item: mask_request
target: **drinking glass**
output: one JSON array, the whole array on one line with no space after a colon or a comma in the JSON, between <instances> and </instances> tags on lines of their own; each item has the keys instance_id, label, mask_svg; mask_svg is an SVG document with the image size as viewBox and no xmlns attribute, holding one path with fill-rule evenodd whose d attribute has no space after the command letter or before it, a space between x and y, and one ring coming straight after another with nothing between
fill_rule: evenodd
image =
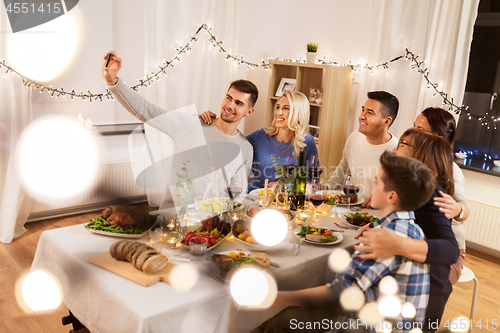
<instances>
[{"instance_id":1,"label":"drinking glass","mask_svg":"<svg viewBox=\"0 0 500 333\"><path fill-rule=\"evenodd\" d=\"M317 155L312 155L309 159L307 163L309 175L311 176L311 194L316 194L318 191L320 183L320 177L323 171L320 164L320 157Z\"/></svg>"},{"instance_id":2,"label":"drinking glass","mask_svg":"<svg viewBox=\"0 0 500 333\"><path fill-rule=\"evenodd\" d=\"M150 243L149 241L148 245L149 245L157 250L159 249L163 234L164 230L164 218L161 216L159 216L156 221L151 227L149 230Z\"/></svg>"},{"instance_id":3,"label":"drinking glass","mask_svg":"<svg viewBox=\"0 0 500 333\"><path fill-rule=\"evenodd\" d=\"M189 240L190 253L190 257L191 261L195 261L204 260L206 259L206 255L208 248L208 238L195 236Z\"/></svg>"},{"instance_id":4,"label":"drinking glass","mask_svg":"<svg viewBox=\"0 0 500 333\"><path fill-rule=\"evenodd\" d=\"M352 212L350 207L351 205L351 198L359 192L359 187L357 183L356 177L354 175L348 174L345 179L343 185L343 191L345 195L349 198L348 203L348 213Z\"/></svg>"},{"instance_id":5,"label":"drinking glass","mask_svg":"<svg viewBox=\"0 0 500 333\"><path fill-rule=\"evenodd\" d=\"M229 196L230 200L230 205L227 210L233 212L234 208L234 200L238 197L240 196L243 191L244 183L242 174L241 169L237 169L232 175L230 173L229 183L226 189L226 194Z\"/></svg>"}]
</instances>

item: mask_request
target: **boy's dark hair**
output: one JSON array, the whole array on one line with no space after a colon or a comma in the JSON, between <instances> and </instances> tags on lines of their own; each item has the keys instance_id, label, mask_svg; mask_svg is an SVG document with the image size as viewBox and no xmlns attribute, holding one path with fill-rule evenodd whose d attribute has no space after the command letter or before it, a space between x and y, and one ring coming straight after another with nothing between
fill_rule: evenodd
<instances>
[{"instance_id":1,"label":"boy's dark hair","mask_svg":"<svg viewBox=\"0 0 500 333\"><path fill-rule=\"evenodd\" d=\"M399 100L393 95L385 91L373 91L367 93L367 98L378 101L382 104L381 111L383 118L390 117L392 118L391 124L390 122L389 127L393 124L397 116L399 107Z\"/></svg>"},{"instance_id":2,"label":"boy's dark hair","mask_svg":"<svg viewBox=\"0 0 500 333\"><path fill-rule=\"evenodd\" d=\"M241 79L239 80L233 81L230 85L228 89L228 91L232 88L234 88L239 91L243 93L247 93L250 94L250 100L249 98L250 107L254 107L258 97L258 88L250 81Z\"/></svg>"},{"instance_id":3,"label":"boy's dark hair","mask_svg":"<svg viewBox=\"0 0 500 333\"><path fill-rule=\"evenodd\" d=\"M421 207L430 200L432 194L436 188L436 180L431 170L423 163L413 158L405 157L398 157L393 153L386 151L380 157L381 166L384 171L383 181L385 185L385 191L395 191L399 197L399 209L406 211L413 211Z\"/></svg>"}]
</instances>

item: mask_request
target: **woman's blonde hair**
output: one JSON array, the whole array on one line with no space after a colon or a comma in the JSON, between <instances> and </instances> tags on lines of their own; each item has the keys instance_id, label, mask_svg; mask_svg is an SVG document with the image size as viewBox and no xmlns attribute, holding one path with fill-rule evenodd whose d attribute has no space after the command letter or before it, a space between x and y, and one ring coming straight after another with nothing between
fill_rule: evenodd
<instances>
[{"instance_id":1,"label":"woman's blonde hair","mask_svg":"<svg viewBox=\"0 0 500 333\"><path fill-rule=\"evenodd\" d=\"M293 156L296 157L299 155L300 149L306 147L305 137L309 130L309 123L310 111L309 102L306 96L300 92L286 91L280 98L277 103L285 96L288 100L290 105L290 109L287 126L291 130L295 133L293 145L294 147ZM276 118L273 110L273 118L270 128L265 129L266 135L274 136L280 131L276 126Z\"/></svg>"}]
</instances>

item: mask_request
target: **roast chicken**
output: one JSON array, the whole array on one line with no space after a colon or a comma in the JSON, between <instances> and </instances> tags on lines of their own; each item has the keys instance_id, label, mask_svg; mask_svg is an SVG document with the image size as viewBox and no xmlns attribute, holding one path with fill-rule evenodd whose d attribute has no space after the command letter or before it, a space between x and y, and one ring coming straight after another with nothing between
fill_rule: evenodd
<instances>
[{"instance_id":1,"label":"roast chicken","mask_svg":"<svg viewBox=\"0 0 500 333\"><path fill-rule=\"evenodd\" d=\"M144 210L135 207L124 205L113 205L108 207L102 212L102 216L110 225L119 226L124 230L137 229L147 229L151 226L146 225Z\"/></svg>"}]
</instances>

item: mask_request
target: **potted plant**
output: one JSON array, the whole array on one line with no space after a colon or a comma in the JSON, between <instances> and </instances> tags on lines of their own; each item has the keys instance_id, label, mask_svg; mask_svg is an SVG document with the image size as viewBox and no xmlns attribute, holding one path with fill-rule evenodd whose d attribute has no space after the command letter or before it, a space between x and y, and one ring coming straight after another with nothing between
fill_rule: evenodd
<instances>
[{"instance_id":1,"label":"potted plant","mask_svg":"<svg viewBox=\"0 0 500 333\"><path fill-rule=\"evenodd\" d=\"M316 61L318 45L313 43L308 43L306 46L307 51L306 55L307 61L307 63L315 63Z\"/></svg>"}]
</instances>

